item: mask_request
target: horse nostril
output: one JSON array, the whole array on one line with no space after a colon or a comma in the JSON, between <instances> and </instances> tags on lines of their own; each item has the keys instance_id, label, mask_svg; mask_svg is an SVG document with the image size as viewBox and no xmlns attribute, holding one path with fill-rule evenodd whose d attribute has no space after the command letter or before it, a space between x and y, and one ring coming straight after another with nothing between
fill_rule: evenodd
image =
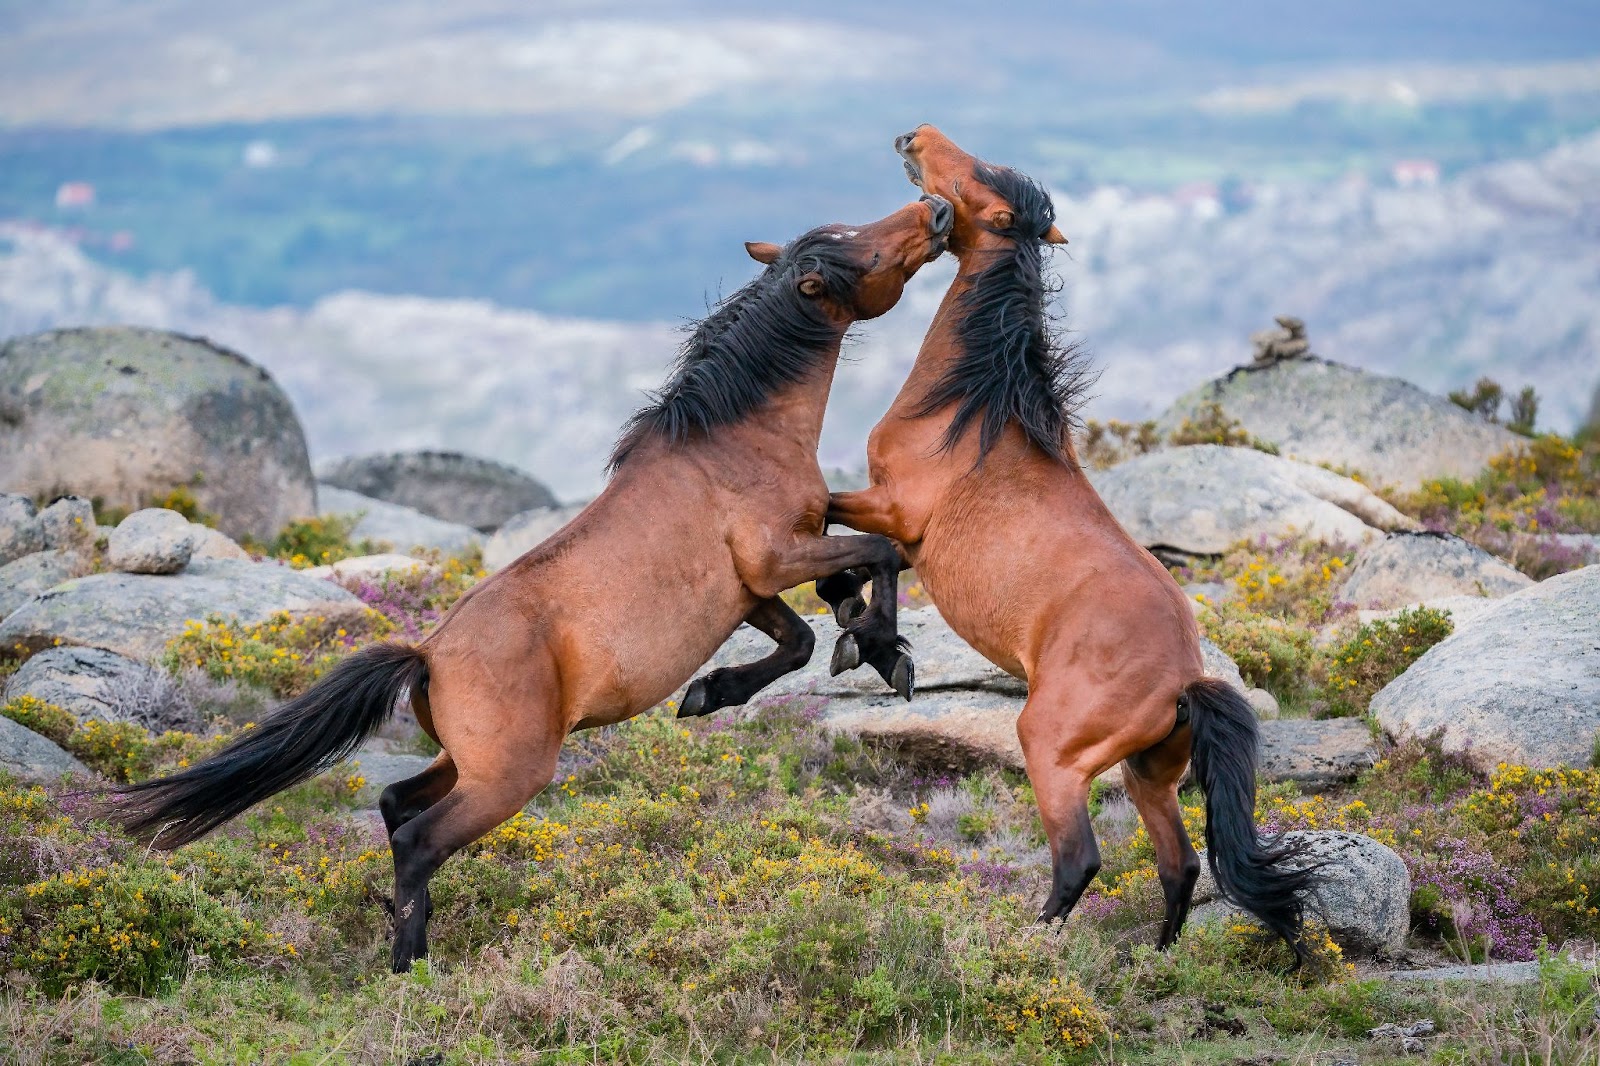
<instances>
[{"instance_id":1,"label":"horse nostril","mask_svg":"<svg viewBox=\"0 0 1600 1066\"><path fill-rule=\"evenodd\" d=\"M930 205L930 230L937 235L943 235L949 232L954 220L954 212L953 207L948 200L940 196L934 195L926 195L921 199Z\"/></svg>"},{"instance_id":2,"label":"horse nostril","mask_svg":"<svg viewBox=\"0 0 1600 1066\"><path fill-rule=\"evenodd\" d=\"M900 135L895 139L894 146L896 151L902 153L910 149L915 139L915 131Z\"/></svg>"}]
</instances>

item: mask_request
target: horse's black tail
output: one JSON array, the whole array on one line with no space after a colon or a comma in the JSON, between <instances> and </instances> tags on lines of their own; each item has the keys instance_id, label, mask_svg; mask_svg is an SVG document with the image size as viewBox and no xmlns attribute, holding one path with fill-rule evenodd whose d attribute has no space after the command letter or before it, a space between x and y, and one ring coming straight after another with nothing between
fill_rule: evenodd
<instances>
[{"instance_id":1,"label":"horse's black tail","mask_svg":"<svg viewBox=\"0 0 1600 1066\"><path fill-rule=\"evenodd\" d=\"M307 779L347 757L389 717L402 692L426 681L427 666L417 647L391 642L370 646L346 657L307 690L205 761L178 773L121 788L108 799L105 814L136 837L164 850L195 840L264 799Z\"/></svg>"},{"instance_id":2,"label":"horse's black tail","mask_svg":"<svg viewBox=\"0 0 1600 1066\"><path fill-rule=\"evenodd\" d=\"M1192 733L1192 772L1205 794L1207 858L1222 897L1255 916L1266 928L1284 939L1296 954L1296 966L1307 957L1302 938L1305 899L1317 870L1303 859L1304 844L1286 841L1262 842L1255 821L1256 779L1259 740L1255 712L1239 691L1222 681L1208 678L1191 683L1182 694L1190 713Z\"/></svg>"}]
</instances>

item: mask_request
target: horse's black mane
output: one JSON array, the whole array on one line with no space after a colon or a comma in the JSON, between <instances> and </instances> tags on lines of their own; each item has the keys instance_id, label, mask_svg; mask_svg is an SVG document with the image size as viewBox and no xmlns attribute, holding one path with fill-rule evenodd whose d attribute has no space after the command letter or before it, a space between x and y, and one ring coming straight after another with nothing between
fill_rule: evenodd
<instances>
[{"instance_id":1,"label":"horse's black mane","mask_svg":"<svg viewBox=\"0 0 1600 1066\"><path fill-rule=\"evenodd\" d=\"M962 353L922 401L917 414L929 415L952 403L959 404L941 445L947 450L955 446L975 421L980 422L979 463L985 459L1007 425L1014 422L1031 442L1056 460L1069 461L1067 435L1075 426L1091 376L1086 358L1075 345L1062 343L1052 332L1045 304L1060 284L1044 275L1042 259L1043 238L1055 221L1051 198L1039 184L1015 170L978 163L973 176L996 193L1013 211L1012 227L994 231L1014 242L971 278L972 286L960 299L964 314L956 331Z\"/></svg>"},{"instance_id":2,"label":"horse's black mane","mask_svg":"<svg viewBox=\"0 0 1600 1066\"><path fill-rule=\"evenodd\" d=\"M627 422L611 456L608 468L614 472L643 440L658 437L677 444L695 434L745 419L783 387L801 380L841 337L842 330L825 314L824 299L848 303L865 267L858 263L847 234L838 227L826 225L795 239L757 278L719 303L706 318L690 327L692 333L680 349L666 384ZM794 280L813 271L822 277L824 292L810 299L799 293Z\"/></svg>"}]
</instances>

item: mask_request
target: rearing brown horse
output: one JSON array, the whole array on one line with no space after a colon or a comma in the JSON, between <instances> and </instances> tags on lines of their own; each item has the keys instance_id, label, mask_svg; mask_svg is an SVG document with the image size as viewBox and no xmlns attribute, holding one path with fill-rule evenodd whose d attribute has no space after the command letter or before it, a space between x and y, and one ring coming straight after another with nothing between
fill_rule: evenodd
<instances>
[{"instance_id":1,"label":"rearing brown horse","mask_svg":"<svg viewBox=\"0 0 1600 1066\"><path fill-rule=\"evenodd\" d=\"M377 729L408 690L419 724L443 749L424 773L386 788L380 803L395 861L395 971L427 953L428 881L448 857L514 814L552 779L561 742L572 731L626 720L666 698L746 620L780 641L773 655L700 692L701 705L739 703L772 677L804 664L813 650L809 627L776 596L785 588L850 567L870 566L880 598L847 635L850 650L892 677L905 657L895 629L896 548L883 536L825 537L827 490L815 454L843 335L854 321L885 314L921 265L942 253L953 211L942 198L926 196L882 220L855 228L822 226L786 246L749 245L766 269L701 323L684 347L673 375L654 403L633 417L612 457L613 477L602 494L563 530L470 591L420 644L381 643L349 655L309 690L211 758L178 774L127 787L113 801L112 815L136 835L166 849L194 840L247 808L344 758Z\"/></svg>"},{"instance_id":2,"label":"rearing brown horse","mask_svg":"<svg viewBox=\"0 0 1600 1066\"><path fill-rule=\"evenodd\" d=\"M869 489L832 495L828 521L895 539L951 628L996 664L1029 683L1029 697L1016 725L1053 857L1053 885L1040 918L1066 917L1101 866L1087 807L1090 783L1121 760L1124 781L1155 846L1166 906L1160 945L1171 945L1186 919L1200 864L1184 828L1176 791L1193 751L1194 776L1206 793L1208 858L1223 895L1255 915L1304 957L1299 933L1310 870L1293 868L1294 848L1260 843L1254 821L1257 721L1247 702L1228 685L1204 677L1197 627L1183 594L1169 573L1120 527L1079 468L1069 433L1083 377L1079 361L1052 338L1045 312L1044 244L1064 243L1045 190L1018 172L980 162L925 125L895 142L914 183L953 202L957 215L949 243L961 266L933 321L908 380L868 440ZM818 590L845 619L859 609L860 574L819 581Z\"/></svg>"}]
</instances>

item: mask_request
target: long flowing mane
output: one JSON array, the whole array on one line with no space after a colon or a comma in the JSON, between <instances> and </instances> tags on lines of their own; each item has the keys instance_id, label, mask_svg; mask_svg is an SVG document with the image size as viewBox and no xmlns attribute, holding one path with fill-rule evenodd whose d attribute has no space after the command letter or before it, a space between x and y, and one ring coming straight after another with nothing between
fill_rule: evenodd
<instances>
[{"instance_id":1,"label":"long flowing mane","mask_svg":"<svg viewBox=\"0 0 1600 1066\"><path fill-rule=\"evenodd\" d=\"M978 163L973 176L1006 201L1014 216L1010 229L995 231L1012 242L971 278L971 286L961 299L963 314L956 330L961 354L924 398L916 414L929 415L953 403L959 404L941 445L947 450L955 446L976 420L980 422L979 463L985 459L1007 425L1015 423L1032 443L1057 461L1072 462L1067 434L1074 429L1092 374L1086 357L1075 344L1064 344L1053 332L1046 306L1049 297L1059 290L1059 282L1044 275L1042 239L1054 222L1054 207L1042 186L1015 170Z\"/></svg>"},{"instance_id":2,"label":"long flowing mane","mask_svg":"<svg viewBox=\"0 0 1600 1066\"><path fill-rule=\"evenodd\" d=\"M757 278L719 303L706 318L691 326L689 339L681 346L666 383L628 420L608 462L613 473L644 440L657 437L676 444L716 427L741 421L765 404L779 389L802 380L842 337L843 330L826 315L824 299L848 303L865 269L856 260L846 231L826 225L795 239ZM793 280L812 271L822 276L824 292L809 299L798 292Z\"/></svg>"}]
</instances>

